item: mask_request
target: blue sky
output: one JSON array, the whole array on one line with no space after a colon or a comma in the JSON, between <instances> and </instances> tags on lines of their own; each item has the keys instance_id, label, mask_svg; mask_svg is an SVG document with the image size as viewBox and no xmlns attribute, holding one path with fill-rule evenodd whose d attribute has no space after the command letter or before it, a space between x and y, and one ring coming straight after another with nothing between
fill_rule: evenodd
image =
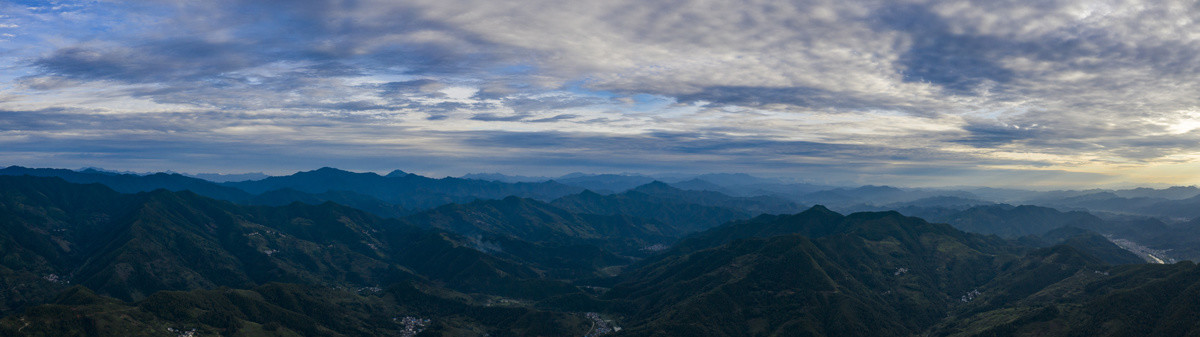
<instances>
[{"instance_id":1,"label":"blue sky","mask_svg":"<svg viewBox=\"0 0 1200 337\"><path fill-rule=\"evenodd\" d=\"M286 173L325 166L364 171L402 170L437 176L481 172L550 176L570 172L743 172L815 182L844 182L905 185L1092 186L1200 183L1200 21L1200 7L1193 1L737 1L676 0L550 1L440 0L418 1L346 0L280 1L8 1L0 1L0 164L45 167L98 167L138 171Z\"/></svg>"}]
</instances>

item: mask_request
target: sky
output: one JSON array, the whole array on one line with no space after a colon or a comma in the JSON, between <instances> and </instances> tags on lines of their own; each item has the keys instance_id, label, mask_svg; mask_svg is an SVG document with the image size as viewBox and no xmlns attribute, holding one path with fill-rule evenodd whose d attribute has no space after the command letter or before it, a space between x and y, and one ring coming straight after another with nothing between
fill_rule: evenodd
<instances>
[{"instance_id":1,"label":"sky","mask_svg":"<svg viewBox=\"0 0 1200 337\"><path fill-rule=\"evenodd\" d=\"M0 165L71 168L93 166L117 170L283 174L325 166L361 171L401 170L435 176L483 172L551 176L574 172L704 173L739 172L819 183L887 184L905 186L982 186L1067 187L1200 184L1200 4L1194 1L1106 1L618 0L360 0L54 1L0 0Z\"/></svg>"}]
</instances>

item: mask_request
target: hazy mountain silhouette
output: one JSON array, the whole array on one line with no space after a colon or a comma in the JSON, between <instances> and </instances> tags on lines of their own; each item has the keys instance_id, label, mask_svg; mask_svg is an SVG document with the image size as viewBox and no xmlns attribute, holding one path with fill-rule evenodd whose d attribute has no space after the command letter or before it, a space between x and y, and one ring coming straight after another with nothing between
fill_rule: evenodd
<instances>
[{"instance_id":1,"label":"hazy mountain silhouette","mask_svg":"<svg viewBox=\"0 0 1200 337\"><path fill-rule=\"evenodd\" d=\"M355 173L327 167L316 170L301 172L287 176L270 177L262 180L226 183L224 186L234 187L255 194L282 189L290 189L307 193L318 194L333 191L348 191L369 196L400 207L413 210L426 209L450 203L464 203L479 199L499 199L509 196L516 196L546 200L581 191L582 189L553 182L529 183L513 183L453 178L436 179L395 171L384 176L373 173Z\"/></svg>"}]
</instances>

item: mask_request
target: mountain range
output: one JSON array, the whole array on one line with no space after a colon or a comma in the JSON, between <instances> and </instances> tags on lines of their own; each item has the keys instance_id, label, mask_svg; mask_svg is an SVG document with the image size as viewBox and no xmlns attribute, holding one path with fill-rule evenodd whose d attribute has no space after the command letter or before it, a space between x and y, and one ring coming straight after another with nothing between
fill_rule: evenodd
<instances>
[{"instance_id":1,"label":"mountain range","mask_svg":"<svg viewBox=\"0 0 1200 337\"><path fill-rule=\"evenodd\" d=\"M1192 300L1200 273L1194 263L1146 264L1156 257L1193 256L1200 233L1199 219L1173 223L1139 214L1100 214L1030 205L1010 206L977 194L876 186L820 192L849 207L897 209L842 213L821 205L808 207L786 194L745 195L688 187L719 186L697 178L672 184L652 180L620 192L603 193L555 182L515 183L454 178L435 179L399 172L383 175L324 169L250 181L217 183L174 174L136 174L9 167L0 174L0 335L59 336L153 336L166 335L285 336L308 335L355 336L556 336L571 335L658 336L900 336L1093 335L1124 336L1185 335L1200 331L1189 318L1200 313ZM1180 197L1190 191L1179 189L1122 191L1133 198L1170 194Z\"/></svg>"}]
</instances>

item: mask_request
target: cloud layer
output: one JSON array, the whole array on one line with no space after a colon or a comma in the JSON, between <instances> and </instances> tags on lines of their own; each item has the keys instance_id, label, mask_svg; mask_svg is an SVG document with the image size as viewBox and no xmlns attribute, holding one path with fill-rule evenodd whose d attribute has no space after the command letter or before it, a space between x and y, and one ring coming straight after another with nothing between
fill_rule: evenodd
<instances>
[{"instance_id":1,"label":"cloud layer","mask_svg":"<svg viewBox=\"0 0 1200 337\"><path fill-rule=\"evenodd\" d=\"M668 172L740 171L821 181L946 185L1165 183L1196 184L1200 129L1200 6L1190 1L711 1L707 0L521 1L445 0L165 1L16 1L0 7L0 161L33 166L103 166L120 169L284 172L326 165L365 170L405 169L446 175L491 170L530 174L553 174L576 170Z\"/></svg>"}]
</instances>

